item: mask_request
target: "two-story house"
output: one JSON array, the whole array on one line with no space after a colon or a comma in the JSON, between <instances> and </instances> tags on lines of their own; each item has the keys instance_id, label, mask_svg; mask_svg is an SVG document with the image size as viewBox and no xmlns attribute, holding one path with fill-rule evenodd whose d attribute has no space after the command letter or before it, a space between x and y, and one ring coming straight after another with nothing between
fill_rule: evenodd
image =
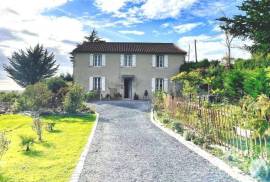
<instances>
[{"instance_id":1,"label":"two-story house","mask_svg":"<svg viewBox=\"0 0 270 182\"><path fill-rule=\"evenodd\" d=\"M73 74L75 82L81 85L88 91L101 91L102 95L104 96L109 94L112 98L116 93L126 99L133 99L135 94L137 94L141 100L142 99L146 91L151 98L152 93L158 90L162 90L169 93L172 88L172 84L170 78L178 72L180 66L184 63L186 52L176 46L172 43L140 43L118 42L96 42L94 43L84 43L73 50L74 61L73 66Z\"/></svg>"}]
</instances>

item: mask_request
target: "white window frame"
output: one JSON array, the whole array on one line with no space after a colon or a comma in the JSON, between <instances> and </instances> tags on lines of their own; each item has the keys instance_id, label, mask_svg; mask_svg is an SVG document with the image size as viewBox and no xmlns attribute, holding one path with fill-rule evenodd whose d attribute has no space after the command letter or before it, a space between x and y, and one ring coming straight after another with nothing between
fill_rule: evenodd
<instances>
[{"instance_id":1,"label":"white window frame","mask_svg":"<svg viewBox=\"0 0 270 182\"><path fill-rule=\"evenodd\" d=\"M102 65L102 54L93 54L93 66L96 67L101 67Z\"/></svg>"},{"instance_id":2,"label":"white window frame","mask_svg":"<svg viewBox=\"0 0 270 182\"><path fill-rule=\"evenodd\" d=\"M122 66L127 67L132 67L133 65L133 58L132 54L124 54L124 65Z\"/></svg>"},{"instance_id":3,"label":"white window frame","mask_svg":"<svg viewBox=\"0 0 270 182\"><path fill-rule=\"evenodd\" d=\"M156 55L156 67L159 68L164 68L165 66L165 55Z\"/></svg>"},{"instance_id":4,"label":"white window frame","mask_svg":"<svg viewBox=\"0 0 270 182\"><path fill-rule=\"evenodd\" d=\"M164 78L156 78L155 81L155 91L164 91L164 87L165 89L164 84Z\"/></svg>"},{"instance_id":5,"label":"white window frame","mask_svg":"<svg viewBox=\"0 0 270 182\"><path fill-rule=\"evenodd\" d=\"M100 91L102 87L102 77L93 77L93 90Z\"/></svg>"}]
</instances>

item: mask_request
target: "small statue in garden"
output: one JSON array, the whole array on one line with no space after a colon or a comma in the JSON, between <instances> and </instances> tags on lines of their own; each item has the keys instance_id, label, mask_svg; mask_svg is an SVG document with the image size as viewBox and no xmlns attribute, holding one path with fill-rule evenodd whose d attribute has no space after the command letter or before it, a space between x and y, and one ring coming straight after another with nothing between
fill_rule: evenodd
<instances>
[{"instance_id":1,"label":"small statue in garden","mask_svg":"<svg viewBox=\"0 0 270 182\"><path fill-rule=\"evenodd\" d=\"M149 91L145 90L143 98L144 100L148 99L148 92Z\"/></svg>"}]
</instances>

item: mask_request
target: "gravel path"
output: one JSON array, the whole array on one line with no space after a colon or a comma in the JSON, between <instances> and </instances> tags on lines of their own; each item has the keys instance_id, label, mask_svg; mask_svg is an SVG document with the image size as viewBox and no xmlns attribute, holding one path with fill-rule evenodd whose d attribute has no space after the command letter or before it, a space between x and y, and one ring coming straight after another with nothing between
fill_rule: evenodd
<instances>
[{"instance_id":1,"label":"gravel path","mask_svg":"<svg viewBox=\"0 0 270 182\"><path fill-rule=\"evenodd\" d=\"M100 114L100 118L93 141L80 177L80 182L146 182L150 181L159 182L170 182L174 181L181 182L237 182L226 174L218 169L202 158L185 147L175 139L169 136L151 123L149 116L147 102L137 101L112 101L110 102L100 102L96 103L97 110Z\"/></svg>"}]
</instances>

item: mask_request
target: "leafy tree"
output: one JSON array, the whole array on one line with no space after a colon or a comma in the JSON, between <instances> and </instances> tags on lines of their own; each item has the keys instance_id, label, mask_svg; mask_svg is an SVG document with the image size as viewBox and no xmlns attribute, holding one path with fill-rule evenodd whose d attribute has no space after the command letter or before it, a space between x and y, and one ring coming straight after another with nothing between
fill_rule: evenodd
<instances>
[{"instance_id":1,"label":"leafy tree","mask_svg":"<svg viewBox=\"0 0 270 182\"><path fill-rule=\"evenodd\" d=\"M222 17L217 20L224 22L228 25L227 29L233 35L241 38L248 39L252 40L254 44L248 48L253 52L259 52L265 54L270 53L270 0L245 0L238 8L243 12L242 14L233 16L232 18ZM220 27L225 30L225 27Z\"/></svg>"},{"instance_id":2,"label":"leafy tree","mask_svg":"<svg viewBox=\"0 0 270 182\"><path fill-rule=\"evenodd\" d=\"M98 33L94 28L89 36L85 36L86 42L105 42L105 41L101 39L98 35Z\"/></svg>"},{"instance_id":3,"label":"leafy tree","mask_svg":"<svg viewBox=\"0 0 270 182\"><path fill-rule=\"evenodd\" d=\"M55 65L56 61L54 58L54 54L47 51L47 49L44 49L43 46L38 44L33 48L29 47L31 48L26 49L26 51L21 50L13 53L11 58L9 58L9 66L5 65L4 64L4 69L8 74L9 77L13 79L16 83L23 87L25 87L28 85L34 84L42 80L43 79L48 78L54 75L57 70L59 66L60 65Z\"/></svg>"}]
</instances>

